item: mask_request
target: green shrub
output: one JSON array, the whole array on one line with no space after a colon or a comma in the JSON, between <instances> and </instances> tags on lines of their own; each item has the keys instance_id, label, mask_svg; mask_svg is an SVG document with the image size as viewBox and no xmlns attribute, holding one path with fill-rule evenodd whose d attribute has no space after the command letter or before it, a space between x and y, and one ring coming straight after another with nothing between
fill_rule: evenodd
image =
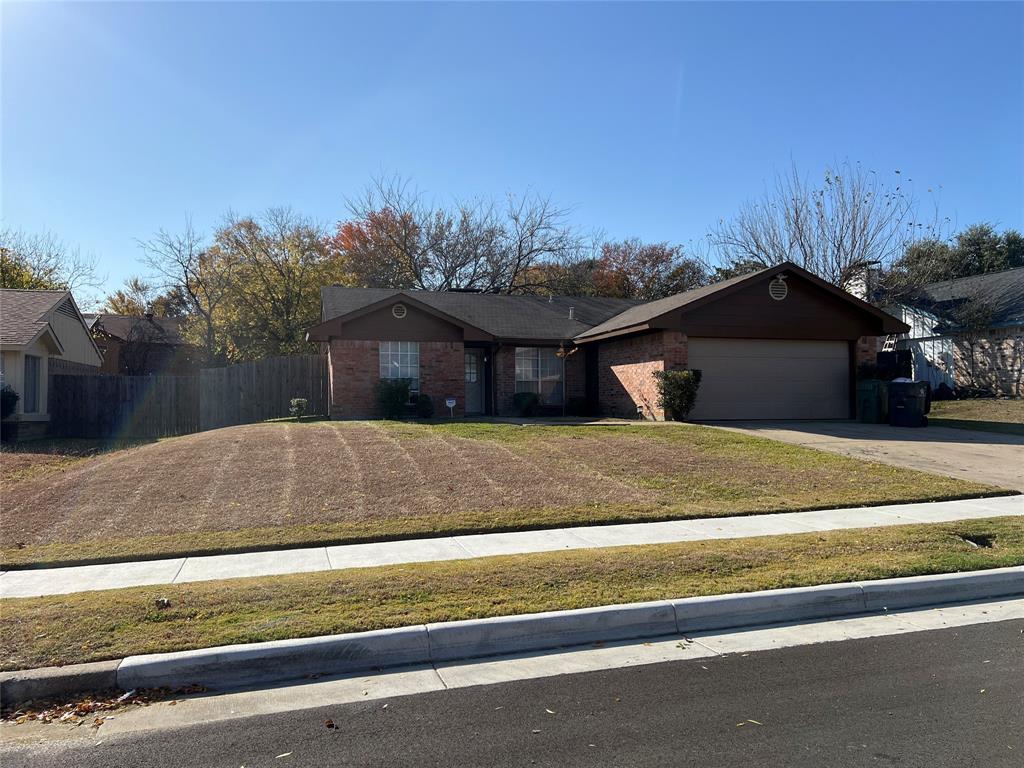
<instances>
[{"instance_id":1,"label":"green shrub","mask_svg":"<svg viewBox=\"0 0 1024 768\"><path fill-rule=\"evenodd\" d=\"M695 403L701 379L701 370L679 370L677 371L658 371L654 372L658 394L658 406L664 409L668 419L682 421L687 418Z\"/></svg>"},{"instance_id":2,"label":"green shrub","mask_svg":"<svg viewBox=\"0 0 1024 768\"><path fill-rule=\"evenodd\" d=\"M0 389L0 418L5 419L14 413L17 403L20 398L19 394L11 387L5 384Z\"/></svg>"},{"instance_id":3,"label":"green shrub","mask_svg":"<svg viewBox=\"0 0 1024 768\"><path fill-rule=\"evenodd\" d=\"M416 417L423 419L431 419L434 415L435 411L433 402L429 395L420 393L415 400Z\"/></svg>"},{"instance_id":4,"label":"green shrub","mask_svg":"<svg viewBox=\"0 0 1024 768\"><path fill-rule=\"evenodd\" d=\"M540 403L539 397L536 393L530 392L516 392L513 397L513 405L514 409L519 416L527 417L536 415L539 409Z\"/></svg>"},{"instance_id":5,"label":"green shrub","mask_svg":"<svg viewBox=\"0 0 1024 768\"><path fill-rule=\"evenodd\" d=\"M410 395L410 381L405 379L380 379L377 386L377 398L380 409L385 418L394 420L401 419L405 414L406 405L408 404Z\"/></svg>"},{"instance_id":6,"label":"green shrub","mask_svg":"<svg viewBox=\"0 0 1024 768\"><path fill-rule=\"evenodd\" d=\"M301 421L301 418L305 415L308 405L308 400L304 398L294 398L290 400L289 414L297 420L295 421Z\"/></svg>"}]
</instances>

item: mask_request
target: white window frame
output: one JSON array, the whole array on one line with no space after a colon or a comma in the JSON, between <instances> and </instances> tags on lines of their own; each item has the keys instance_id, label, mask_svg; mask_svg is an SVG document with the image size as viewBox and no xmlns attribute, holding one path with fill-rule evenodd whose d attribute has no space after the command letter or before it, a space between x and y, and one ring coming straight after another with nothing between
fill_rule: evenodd
<instances>
[{"instance_id":1,"label":"white window frame","mask_svg":"<svg viewBox=\"0 0 1024 768\"><path fill-rule=\"evenodd\" d=\"M515 392L533 392L537 394L542 405L559 406L564 403L564 369L563 360L557 356L557 347L516 347L515 372Z\"/></svg>"},{"instance_id":2,"label":"white window frame","mask_svg":"<svg viewBox=\"0 0 1024 768\"><path fill-rule=\"evenodd\" d=\"M414 395L420 392L419 342L397 341L380 341L379 346L379 375L381 379L405 379L410 381L410 394Z\"/></svg>"}]
</instances>

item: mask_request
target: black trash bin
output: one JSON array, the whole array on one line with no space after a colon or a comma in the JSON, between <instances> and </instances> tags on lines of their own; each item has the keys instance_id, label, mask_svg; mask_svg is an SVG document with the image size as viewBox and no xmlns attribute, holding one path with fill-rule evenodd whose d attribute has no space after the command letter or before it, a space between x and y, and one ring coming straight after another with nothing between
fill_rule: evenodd
<instances>
[{"instance_id":1,"label":"black trash bin","mask_svg":"<svg viewBox=\"0 0 1024 768\"><path fill-rule=\"evenodd\" d=\"M929 386L927 382L902 381L891 381L889 385L889 422L890 426L907 427L923 427L927 425L927 419L926 414L930 408Z\"/></svg>"}]
</instances>

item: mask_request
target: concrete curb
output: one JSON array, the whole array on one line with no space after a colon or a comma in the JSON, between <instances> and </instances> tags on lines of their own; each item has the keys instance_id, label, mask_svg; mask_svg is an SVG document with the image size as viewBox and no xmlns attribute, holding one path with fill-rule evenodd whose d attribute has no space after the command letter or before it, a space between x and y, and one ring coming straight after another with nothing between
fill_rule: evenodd
<instances>
[{"instance_id":1,"label":"concrete curb","mask_svg":"<svg viewBox=\"0 0 1024 768\"><path fill-rule=\"evenodd\" d=\"M784 589L451 622L321 637L305 638L128 657L123 660L0 674L0 699L6 708L26 700L78 693L103 688L178 687L195 683L214 688L276 683L316 675L337 675L405 665L416 665L573 646L852 615L1024 594L1024 565L991 570Z\"/></svg>"}]
</instances>

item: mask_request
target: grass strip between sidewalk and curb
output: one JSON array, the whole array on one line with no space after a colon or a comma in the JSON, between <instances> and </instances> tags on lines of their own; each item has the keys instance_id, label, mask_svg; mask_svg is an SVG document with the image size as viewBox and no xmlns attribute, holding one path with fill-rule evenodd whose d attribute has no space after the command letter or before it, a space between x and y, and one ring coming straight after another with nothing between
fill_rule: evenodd
<instances>
[{"instance_id":1,"label":"grass strip between sidewalk and curb","mask_svg":"<svg viewBox=\"0 0 1024 768\"><path fill-rule=\"evenodd\" d=\"M0 614L0 634L5 640L0 656L0 669L11 670L112 659L131 655L370 630L435 622L820 584L985 569L1024 564L1024 522L1016 516L966 521L751 538L585 550L147 587L36 598L5 599Z\"/></svg>"}]
</instances>

